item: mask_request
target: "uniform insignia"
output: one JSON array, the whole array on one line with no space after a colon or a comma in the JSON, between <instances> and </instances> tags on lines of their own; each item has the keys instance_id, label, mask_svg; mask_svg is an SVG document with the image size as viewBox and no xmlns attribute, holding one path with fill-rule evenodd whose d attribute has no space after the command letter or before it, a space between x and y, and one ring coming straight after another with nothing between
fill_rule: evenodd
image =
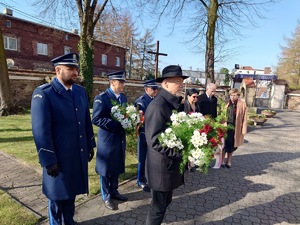
<instances>
[{"instance_id":1,"label":"uniform insignia","mask_svg":"<svg viewBox=\"0 0 300 225\"><path fill-rule=\"evenodd\" d=\"M97 102L102 103L102 101L97 99L96 101L95 99L95 104Z\"/></svg>"},{"instance_id":2,"label":"uniform insignia","mask_svg":"<svg viewBox=\"0 0 300 225\"><path fill-rule=\"evenodd\" d=\"M39 88L43 89L49 86L51 86L51 84L47 83L45 84L43 84L39 86Z\"/></svg>"},{"instance_id":3,"label":"uniform insignia","mask_svg":"<svg viewBox=\"0 0 300 225\"><path fill-rule=\"evenodd\" d=\"M40 94L36 94L32 97L35 98L42 98L44 97Z\"/></svg>"}]
</instances>

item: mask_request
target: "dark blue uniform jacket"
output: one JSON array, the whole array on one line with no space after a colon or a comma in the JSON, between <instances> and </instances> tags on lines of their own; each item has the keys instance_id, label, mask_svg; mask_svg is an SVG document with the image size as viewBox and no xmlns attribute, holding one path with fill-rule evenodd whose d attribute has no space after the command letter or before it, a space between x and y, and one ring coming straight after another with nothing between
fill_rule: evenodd
<instances>
[{"instance_id":1,"label":"dark blue uniform jacket","mask_svg":"<svg viewBox=\"0 0 300 225\"><path fill-rule=\"evenodd\" d=\"M104 92L96 96L94 100L92 120L92 123L98 127L98 138L96 162L96 171L100 176L118 175L125 172L125 158L126 140L125 131L122 127L120 123L114 120L111 116L112 101L118 102L117 98L110 88ZM120 96L120 100L123 106L127 104L127 99L125 95L121 93Z\"/></svg>"},{"instance_id":2,"label":"dark blue uniform jacket","mask_svg":"<svg viewBox=\"0 0 300 225\"><path fill-rule=\"evenodd\" d=\"M87 97L86 93L84 88L78 85L72 85L73 98L56 79L49 84L45 84L35 89L32 96L31 106L32 128L34 139L38 153L40 163L43 168L43 192L50 200L58 200L69 199L79 194L88 193L88 159L89 151L96 146L95 143ZM44 166L50 165L58 162L60 171L59 175L54 178L48 175Z\"/></svg>"}]
</instances>

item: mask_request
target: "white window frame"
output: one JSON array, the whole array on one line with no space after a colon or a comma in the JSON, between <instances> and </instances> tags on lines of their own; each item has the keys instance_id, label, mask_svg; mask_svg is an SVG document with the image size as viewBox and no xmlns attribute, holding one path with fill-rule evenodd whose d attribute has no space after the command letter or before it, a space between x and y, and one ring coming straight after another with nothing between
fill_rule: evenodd
<instances>
[{"instance_id":1,"label":"white window frame","mask_svg":"<svg viewBox=\"0 0 300 225\"><path fill-rule=\"evenodd\" d=\"M116 57L116 66L119 67L120 67L120 57Z\"/></svg>"},{"instance_id":2,"label":"white window frame","mask_svg":"<svg viewBox=\"0 0 300 225\"><path fill-rule=\"evenodd\" d=\"M107 56L108 55L102 54L102 58L101 59L102 65L107 65Z\"/></svg>"},{"instance_id":3,"label":"white window frame","mask_svg":"<svg viewBox=\"0 0 300 225\"><path fill-rule=\"evenodd\" d=\"M71 53L71 48L66 46L64 48L64 54L68 54Z\"/></svg>"},{"instance_id":4,"label":"white window frame","mask_svg":"<svg viewBox=\"0 0 300 225\"><path fill-rule=\"evenodd\" d=\"M48 55L48 45L43 43L37 43L37 54L40 55Z\"/></svg>"},{"instance_id":5,"label":"white window frame","mask_svg":"<svg viewBox=\"0 0 300 225\"><path fill-rule=\"evenodd\" d=\"M10 50L17 51L17 39L15 38L4 36L4 49ZM16 46L13 46L14 45Z\"/></svg>"}]
</instances>

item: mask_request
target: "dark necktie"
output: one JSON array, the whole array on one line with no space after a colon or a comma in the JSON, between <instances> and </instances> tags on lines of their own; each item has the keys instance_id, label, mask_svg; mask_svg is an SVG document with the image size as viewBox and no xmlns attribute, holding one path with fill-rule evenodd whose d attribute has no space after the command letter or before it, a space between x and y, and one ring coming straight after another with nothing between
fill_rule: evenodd
<instances>
[{"instance_id":1,"label":"dark necktie","mask_svg":"<svg viewBox=\"0 0 300 225\"><path fill-rule=\"evenodd\" d=\"M72 97L72 91L73 90L69 89L67 91Z\"/></svg>"}]
</instances>

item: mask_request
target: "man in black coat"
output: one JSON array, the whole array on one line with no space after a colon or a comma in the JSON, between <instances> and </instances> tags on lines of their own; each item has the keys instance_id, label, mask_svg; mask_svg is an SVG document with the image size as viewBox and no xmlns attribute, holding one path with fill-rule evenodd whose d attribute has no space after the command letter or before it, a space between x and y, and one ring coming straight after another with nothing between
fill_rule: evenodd
<instances>
[{"instance_id":1,"label":"man in black coat","mask_svg":"<svg viewBox=\"0 0 300 225\"><path fill-rule=\"evenodd\" d=\"M206 92L198 96L198 100L197 102L200 108L200 114L201 112L203 116L209 115L212 118L216 118L217 116L217 98L214 96L216 92L216 86L214 83L210 83L207 85Z\"/></svg>"},{"instance_id":2,"label":"man in black coat","mask_svg":"<svg viewBox=\"0 0 300 225\"><path fill-rule=\"evenodd\" d=\"M148 149L146 161L146 175L148 184L151 189L152 200L145 225L158 225L162 223L166 210L172 200L173 190L184 183L184 179L183 174L180 173L180 164L182 160L182 156L180 152L174 150L174 149L162 146L158 139L159 135L166 130L168 122L171 122L170 117L175 109L177 111L181 108L183 81L187 77L182 75L182 71L180 66L172 65L163 69L162 73L162 77L157 78L156 81L161 83L162 88L159 94L152 100L147 109L145 115L145 132Z\"/></svg>"}]
</instances>

